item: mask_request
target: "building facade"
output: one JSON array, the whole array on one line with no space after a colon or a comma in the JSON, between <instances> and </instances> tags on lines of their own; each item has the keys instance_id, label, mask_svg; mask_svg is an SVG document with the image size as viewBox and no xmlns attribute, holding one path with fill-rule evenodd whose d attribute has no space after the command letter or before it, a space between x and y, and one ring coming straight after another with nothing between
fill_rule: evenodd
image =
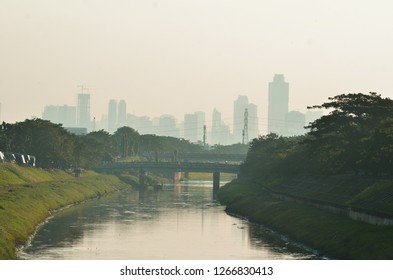
<instances>
[{"instance_id":1,"label":"building facade","mask_svg":"<svg viewBox=\"0 0 393 280\"><path fill-rule=\"evenodd\" d=\"M77 126L87 128L88 132L91 128L90 106L90 94L80 93L79 95L78 93L77 112Z\"/></svg>"},{"instance_id":2,"label":"building facade","mask_svg":"<svg viewBox=\"0 0 393 280\"><path fill-rule=\"evenodd\" d=\"M275 133L279 135L285 135L286 124L285 126L286 114L288 113L289 95L289 83L285 82L284 75L280 74L276 74L273 79L273 81L269 83L268 94L268 133Z\"/></svg>"}]
</instances>

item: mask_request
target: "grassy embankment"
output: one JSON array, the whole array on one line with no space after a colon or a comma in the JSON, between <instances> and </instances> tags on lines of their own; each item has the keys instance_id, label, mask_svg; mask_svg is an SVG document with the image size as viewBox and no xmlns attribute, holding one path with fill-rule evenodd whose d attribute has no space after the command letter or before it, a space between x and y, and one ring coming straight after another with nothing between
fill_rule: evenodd
<instances>
[{"instance_id":1,"label":"grassy embankment","mask_svg":"<svg viewBox=\"0 0 393 280\"><path fill-rule=\"evenodd\" d=\"M393 259L393 226L376 226L352 220L343 216L291 201L279 200L271 195L272 191L289 194L301 198L318 200L339 205L379 212L385 214L393 214L393 180L375 180L356 177L337 178L302 179L287 181L266 181L257 183L244 180L236 180L221 188L219 194L220 201L227 206L227 211L247 218L252 221L262 224L288 236L293 239L318 250L326 256L337 259Z\"/></svg>"},{"instance_id":2,"label":"grassy embankment","mask_svg":"<svg viewBox=\"0 0 393 280\"><path fill-rule=\"evenodd\" d=\"M126 177L121 180L117 177L112 175L104 175L91 172L87 172L83 173L81 178L76 178L71 174L64 171L56 170L44 170L36 168L21 167L11 164L0 164L0 259L12 259L16 258L16 247L25 243L33 232L38 224L44 221L47 217L51 215L51 211L76 203L124 188L130 187L124 182L131 183L135 182L131 176Z\"/></svg>"}]
</instances>

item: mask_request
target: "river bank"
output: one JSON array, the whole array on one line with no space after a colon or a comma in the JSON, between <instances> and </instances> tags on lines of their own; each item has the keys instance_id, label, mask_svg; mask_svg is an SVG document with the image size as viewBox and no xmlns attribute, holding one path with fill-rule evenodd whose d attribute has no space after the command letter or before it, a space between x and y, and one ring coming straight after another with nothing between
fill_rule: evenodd
<instances>
[{"instance_id":1,"label":"river bank","mask_svg":"<svg viewBox=\"0 0 393 280\"><path fill-rule=\"evenodd\" d=\"M226 212L245 217L254 222L261 224L286 235L294 240L318 250L321 254L333 259L393 259L393 226L378 226L356 221L340 214L321 209L295 200L286 200L278 198L277 193L301 197L305 199L312 199L344 206L355 206L379 213L390 214L392 205L390 198L392 182L388 180L366 180L362 178L335 178L313 179L306 182L303 177L302 183L296 181L270 180L255 182L248 181L244 179L231 182L220 189L218 197L221 202L226 205ZM385 196L384 202L377 198Z\"/></svg>"},{"instance_id":2,"label":"river bank","mask_svg":"<svg viewBox=\"0 0 393 280\"><path fill-rule=\"evenodd\" d=\"M0 259L16 259L16 247L25 244L38 225L50 216L52 212L63 207L130 187L130 185L113 175L98 174L90 171L84 172L80 178L75 178L72 173L68 173L60 170L44 170L36 168L20 167L13 164L0 164Z\"/></svg>"}]
</instances>

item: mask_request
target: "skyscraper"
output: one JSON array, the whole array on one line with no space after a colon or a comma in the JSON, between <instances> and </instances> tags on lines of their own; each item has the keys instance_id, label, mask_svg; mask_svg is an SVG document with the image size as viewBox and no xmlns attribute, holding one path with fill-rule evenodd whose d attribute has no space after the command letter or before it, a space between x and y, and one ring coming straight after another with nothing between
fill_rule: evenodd
<instances>
[{"instance_id":1,"label":"skyscraper","mask_svg":"<svg viewBox=\"0 0 393 280\"><path fill-rule=\"evenodd\" d=\"M242 142L243 131L244 125L244 115L246 107L248 110L248 97L243 95L239 95L237 99L234 102L233 124L233 134L234 140L237 144Z\"/></svg>"},{"instance_id":2,"label":"skyscraper","mask_svg":"<svg viewBox=\"0 0 393 280\"><path fill-rule=\"evenodd\" d=\"M197 132L197 141L203 141L204 134L205 118L205 112L200 111L193 113L196 115L197 123L197 128L196 126Z\"/></svg>"},{"instance_id":3,"label":"skyscraper","mask_svg":"<svg viewBox=\"0 0 393 280\"><path fill-rule=\"evenodd\" d=\"M118 123L118 127L122 127L126 125L127 123L127 115L126 104L125 100L120 100L118 104L118 116L117 121Z\"/></svg>"},{"instance_id":4,"label":"skyscraper","mask_svg":"<svg viewBox=\"0 0 393 280\"><path fill-rule=\"evenodd\" d=\"M305 125L305 114L302 113L297 111L291 111L286 114L286 118L285 122L286 126L285 136L293 136L302 135L306 133L306 131L304 127Z\"/></svg>"},{"instance_id":5,"label":"skyscraper","mask_svg":"<svg viewBox=\"0 0 393 280\"><path fill-rule=\"evenodd\" d=\"M113 99L112 98L109 102L108 107L108 132L111 133L115 132L115 131L117 128L117 101Z\"/></svg>"},{"instance_id":6,"label":"skyscraper","mask_svg":"<svg viewBox=\"0 0 393 280\"><path fill-rule=\"evenodd\" d=\"M276 74L273 79L273 82L269 82L268 103L268 133L275 133L279 135L285 135L285 119L288 112L289 92L289 83L285 82L284 75L280 74Z\"/></svg>"},{"instance_id":7,"label":"skyscraper","mask_svg":"<svg viewBox=\"0 0 393 280\"><path fill-rule=\"evenodd\" d=\"M78 93L77 113L77 126L87 128L87 130L90 130L91 123L90 114L90 94L80 93L79 95Z\"/></svg>"},{"instance_id":8,"label":"skyscraper","mask_svg":"<svg viewBox=\"0 0 393 280\"><path fill-rule=\"evenodd\" d=\"M158 135L174 137L179 137L180 135L179 129L177 127L176 121L175 117L174 117L170 115L162 115L159 119L158 129L157 133Z\"/></svg>"},{"instance_id":9,"label":"skyscraper","mask_svg":"<svg viewBox=\"0 0 393 280\"><path fill-rule=\"evenodd\" d=\"M221 113L215 109L214 108L212 115L212 124L211 137L211 141L209 141L209 143L214 144L219 144L220 142L220 141L221 121Z\"/></svg>"},{"instance_id":10,"label":"skyscraper","mask_svg":"<svg viewBox=\"0 0 393 280\"><path fill-rule=\"evenodd\" d=\"M190 141L191 142L197 142L198 140L198 135L197 131L198 127L198 118L196 114L185 114L184 117L184 138Z\"/></svg>"},{"instance_id":11,"label":"skyscraper","mask_svg":"<svg viewBox=\"0 0 393 280\"><path fill-rule=\"evenodd\" d=\"M258 137L259 135L259 129L258 124L259 126L258 118L257 105L251 103L249 104L248 105L248 133L249 139L247 140L251 140Z\"/></svg>"}]
</instances>

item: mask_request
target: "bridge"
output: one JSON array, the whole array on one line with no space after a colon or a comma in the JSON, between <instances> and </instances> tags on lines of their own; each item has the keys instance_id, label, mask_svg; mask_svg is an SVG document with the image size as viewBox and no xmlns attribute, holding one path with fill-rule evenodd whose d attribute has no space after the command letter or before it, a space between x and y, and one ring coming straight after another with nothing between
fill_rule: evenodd
<instances>
[{"instance_id":1,"label":"bridge","mask_svg":"<svg viewBox=\"0 0 393 280\"><path fill-rule=\"evenodd\" d=\"M240 165L238 164L229 163L197 162L112 162L110 163L105 163L100 166L94 169L98 172L112 171L119 170L126 170L135 169L140 171L159 170L163 170L175 172L213 172L213 190L215 191L219 189L220 179L220 173L227 173L238 174L240 171Z\"/></svg>"}]
</instances>

